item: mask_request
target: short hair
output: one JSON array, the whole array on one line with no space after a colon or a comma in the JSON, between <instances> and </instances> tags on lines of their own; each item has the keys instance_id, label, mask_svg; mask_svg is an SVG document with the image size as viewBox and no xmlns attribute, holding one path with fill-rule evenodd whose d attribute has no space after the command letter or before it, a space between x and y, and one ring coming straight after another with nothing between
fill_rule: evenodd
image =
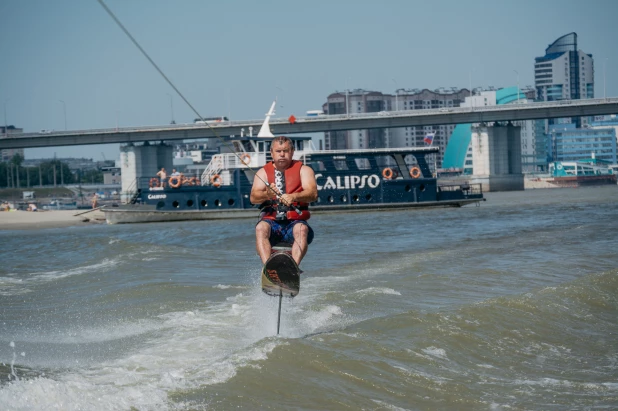
<instances>
[{"instance_id":1,"label":"short hair","mask_svg":"<svg viewBox=\"0 0 618 411\"><path fill-rule=\"evenodd\" d=\"M277 143L281 145L289 144L290 147L293 152L294 148L294 145L292 141L292 140L285 136L277 136L276 138L275 136L271 143L271 151L274 144Z\"/></svg>"}]
</instances>

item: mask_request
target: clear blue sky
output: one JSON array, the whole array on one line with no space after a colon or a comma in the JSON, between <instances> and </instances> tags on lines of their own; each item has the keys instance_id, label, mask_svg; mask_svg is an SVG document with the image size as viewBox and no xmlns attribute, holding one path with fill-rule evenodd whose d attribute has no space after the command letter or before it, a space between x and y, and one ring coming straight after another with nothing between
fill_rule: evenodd
<instances>
[{"instance_id":1,"label":"clear blue sky","mask_svg":"<svg viewBox=\"0 0 618 411\"><path fill-rule=\"evenodd\" d=\"M580 49L594 55L596 70L596 97L603 97L603 74L605 65L607 96L618 96L618 0L437 0L311 0L237 0L219 1L193 0L105 0L107 4L148 53L203 116L230 115L232 119L261 119L275 96L280 100L276 116L301 115L307 110L320 108L330 93L352 87L392 93L397 88L469 87L470 74L473 86L516 86L518 72L521 86L534 85L533 58L544 55L545 48L561 35L576 31ZM117 26L96 0L0 0L0 110L6 108L7 122L32 133L43 129L64 130L64 107L69 130L167 124L171 121L170 87ZM118 158L118 145L26 149L26 158L81 156L98 160ZM192 122L195 116L176 94L173 98L174 117L177 123ZM4 123L4 111L0 111L0 122Z\"/></svg>"}]
</instances>

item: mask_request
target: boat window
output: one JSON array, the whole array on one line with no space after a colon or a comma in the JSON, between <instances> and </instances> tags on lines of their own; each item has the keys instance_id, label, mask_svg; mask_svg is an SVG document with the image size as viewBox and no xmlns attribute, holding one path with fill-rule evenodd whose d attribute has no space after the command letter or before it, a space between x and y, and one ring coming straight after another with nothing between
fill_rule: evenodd
<instances>
[{"instance_id":1,"label":"boat window","mask_svg":"<svg viewBox=\"0 0 618 411\"><path fill-rule=\"evenodd\" d=\"M347 165L346 160L333 160L333 163L336 170L348 170L348 166Z\"/></svg>"},{"instance_id":2,"label":"boat window","mask_svg":"<svg viewBox=\"0 0 618 411\"><path fill-rule=\"evenodd\" d=\"M418 164L418 162L415 156L411 154L404 156L404 160L407 166L414 166Z\"/></svg>"},{"instance_id":3,"label":"boat window","mask_svg":"<svg viewBox=\"0 0 618 411\"><path fill-rule=\"evenodd\" d=\"M324 171L327 169L326 168L323 161L319 160L315 160L307 163L307 165L311 167L314 171Z\"/></svg>"},{"instance_id":4,"label":"boat window","mask_svg":"<svg viewBox=\"0 0 618 411\"><path fill-rule=\"evenodd\" d=\"M396 166L396 163L394 159L390 156L386 155L381 155L383 156L375 156L376 162L378 167L382 168L385 167L392 167Z\"/></svg>"},{"instance_id":5,"label":"boat window","mask_svg":"<svg viewBox=\"0 0 618 411\"><path fill-rule=\"evenodd\" d=\"M372 169L369 159L365 158L355 158L354 160L356 164L357 169L362 170Z\"/></svg>"}]
</instances>

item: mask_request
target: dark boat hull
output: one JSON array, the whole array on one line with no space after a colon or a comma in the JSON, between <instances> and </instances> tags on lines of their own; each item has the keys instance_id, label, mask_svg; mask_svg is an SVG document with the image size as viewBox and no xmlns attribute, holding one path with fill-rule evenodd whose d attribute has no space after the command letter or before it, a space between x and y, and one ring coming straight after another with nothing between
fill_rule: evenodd
<instances>
[{"instance_id":1,"label":"dark boat hull","mask_svg":"<svg viewBox=\"0 0 618 411\"><path fill-rule=\"evenodd\" d=\"M157 210L152 206L126 206L104 210L107 224L141 223L158 222L203 220L212 220L250 218L257 219L259 214L257 208L248 209L202 210L164 211ZM469 204L478 203L486 200L483 198L463 198L455 200L429 201L431 202L366 204L351 205L346 207L334 205L316 206L311 207L312 215L318 215L323 213L356 212L435 207L461 207Z\"/></svg>"},{"instance_id":2,"label":"dark boat hull","mask_svg":"<svg viewBox=\"0 0 618 411\"><path fill-rule=\"evenodd\" d=\"M448 186L439 186L436 179L432 176L425 160L425 154L437 152L437 148L417 149L370 150L345 152L313 152L302 161L314 169L318 191L318 200L310 205L311 212L345 212L427 207L461 206L484 200L480 184L471 186L466 183ZM158 187L156 183L151 187L152 179L141 178L136 181L137 190L133 199L133 204L105 210L106 219L109 224L192 220L206 220L238 218L257 218L259 211L249 200L254 174L247 167L228 170L224 183L216 185L194 181L187 185ZM417 166L411 168L405 161L405 155L415 156ZM389 165L379 165L390 161Z\"/></svg>"}]
</instances>

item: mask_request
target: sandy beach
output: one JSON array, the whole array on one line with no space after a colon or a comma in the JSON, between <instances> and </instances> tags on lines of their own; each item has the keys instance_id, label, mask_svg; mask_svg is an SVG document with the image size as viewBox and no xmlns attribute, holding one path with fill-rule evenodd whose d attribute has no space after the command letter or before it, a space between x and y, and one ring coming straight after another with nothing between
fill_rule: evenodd
<instances>
[{"instance_id":1,"label":"sandy beach","mask_svg":"<svg viewBox=\"0 0 618 411\"><path fill-rule=\"evenodd\" d=\"M23 230L47 228L55 228L73 226L84 226L94 224L105 224L104 213L100 210L94 211L76 216L86 210L55 210L53 211L39 211L35 212L21 211L16 211L0 212L0 230Z\"/></svg>"}]
</instances>

